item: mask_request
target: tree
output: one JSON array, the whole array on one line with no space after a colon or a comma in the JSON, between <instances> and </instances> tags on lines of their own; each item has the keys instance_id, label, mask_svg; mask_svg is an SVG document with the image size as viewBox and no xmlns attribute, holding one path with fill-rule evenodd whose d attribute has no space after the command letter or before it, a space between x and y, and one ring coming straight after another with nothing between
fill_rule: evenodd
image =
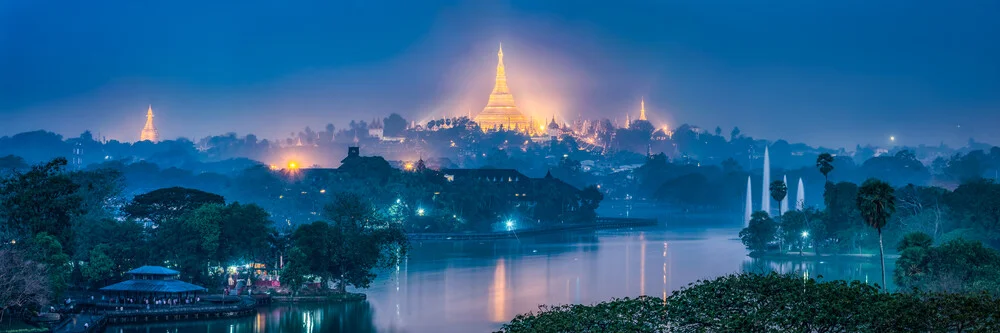
<instances>
[{"instance_id":1,"label":"tree","mask_svg":"<svg viewBox=\"0 0 1000 333\"><path fill-rule=\"evenodd\" d=\"M292 248L289 252L289 263L281 270L281 276L283 283L293 295L297 295L298 292L302 285L310 274L309 259L306 254L298 248Z\"/></svg>"},{"instance_id":2,"label":"tree","mask_svg":"<svg viewBox=\"0 0 1000 333\"><path fill-rule=\"evenodd\" d=\"M65 158L57 158L45 164L32 166L30 170L23 173L17 172L0 182L0 231L5 232L14 237L28 239L41 232L55 237L60 244L69 244L72 239L71 224L73 217L80 213L81 198L77 193L78 185L74 183L64 171L67 162Z\"/></svg>"},{"instance_id":3,"label":"tree","mask_svg":"<svg viewBox=\"0 0 1000 333\"><path fill-rule=\"evenodd\" d=\"M950 241L936 247L930 246L928 235L920 233L911 233L897 246L903 249L901 256L897 261L894 281L902 287L921 290L927 292L968 293L987 292L995 296L1000 291L1000 251L985 247L982 243L960 239Z\"/></svg>"},{"instance_id":4,"label":"tree","mask_svg":"<svg viewBox=\"0 0 1000 333\"><path fill-rule=\"evenodd\" d=\"M580 199L579 220L591 222L596 220L596 210L604 197L598 188L594 185L589 185L580 192Z\"/></svg>"},{"instance_id":5,"label":"tree","mask_svg":"<svg viewBox=\"0 0 1000 333\"><path fill-rule=\"evenodd\" d=\"M255 204L248 204L232 203L224 207L217 223L219 230L219 243L218 251L215 257L220 263L234 264L258 263L266 255L269 247L268 237L271 233L273 224L267 211Z\"/></svg>"},{"instance_id":6,"label":"tree","mask_svg":"<svg viewBox=\"0 0 1000 333\"><path fill-rule=\"evenodd\" d=\"M83 275L92 283L96 284L106 282L107 280L116 276L117 271L115 263L107 253L109 250L109 245L102 244L93 248L89 253L89 259L87 265L82 268Z\"/></svg>"},{"instance_id":7,"label":"tree","mask_svg":"<svg viewBox=\"0 0 1000 333\"><path fill-rule=\"evenodd\" d=\"M135 196L123 209L127 217L151 222L155 224L159 224L171 219L175 219L206 204L216 204L221 205L225 204L225 199L219 195L194 189L179 187L171 187L156 190Z\"/></svg>"},{"instance_id":8,"label":"tree","mask_svg":"<svg viewBox=\"0 0 1000 333\"><path fill-rule=\"evenodd\" d=\"M210 283L206 264L212 263L221 264L219 253L220 225L225 215L225 206L213 203L200 206L178 218L164 220L157 228L153 245L159 251L158 257L165 261L171 262L171 266L181 273L182 277L200 283Z\"/></svg>"},{"instance_id":9,"label":"tree","mask_svg":"<svg viewBox=\"0 0 1000 333\"><path fill-rule=\"evenodd\" d=\"M825 182L829 182L828 178L828 174L834 169L833 163L834 159L832 155L828 153L821 153L817 158L816 162L816 166L819 170L825 177Z\"/></svg>"},{"instance_id":10,"label":"tree","mask_svg":"<svg viewBox=\"0 0 1000 333\"><path fill-rule=\"evenodd\" d=\"M398 113L393 113L383 120L383 135L390 137L398 137L403 135L408 123L407 124L407 120L402 117Z\"/></svg>"},{"instance_id":11,"label":"tree","mask_svg":"<svg viewBox=\"0 0 1000 333\"><path fill-rule=\"evenodd\" d=\"M63 252L63 247L56 237L44 232L35 235L27 244L27 256L33 261L44 264L48 279L48 286L57 297L64 291L67 286L69 277L69 265L70 257Z\"/></svg>"},{"instance_id":12,"label":"tree","mask_svg":"<svg viewBox=\"0 0 1000 333\"><path fill-rule=\"evenodd\" d=\"M858 191L857 198L857 206L861 216L865 223L877 231L879 239L879 245L882 274L882 288L887 289L885 273L884 247L882 240L882 230L886 225L890 217L895 211L895 201L894 190L888 183L872 178L865 181Z\"/></svg>"},{"instance_id":13,"label":"tree","mask_svg":"<svg viewBox=\"0 0 1000 333\"><path fill-rule=\"evenodd\" d=\"M779 209L779 217L783 207L781 207L782 200L786 197L787 193L787 185L781 180L776 180L771 183L769 187L772 198L777 202Z\"/></svg>"},{"instance_id":14,"label":"tree","mask_svg":"<svg viewBox=\"0 0 1000 333\"><path fill-rule=\"evenodd\" d=\"M0 322L3 322L4 315L10 310L39 307L48 303L51 292L47 275L45 264L30 259L18 250L3 247L0 251Z\"/></svg>"},{"instance_id":15,"label":"tree","mask_svg":"<svg viewBox=\"0 0 1000 333\"><path fill-rule=\"evenodd\" d=\"M731 132L730 137L730 141L733 141L740 137L740 133L741 133L740 129L738 127L734 127Z\"/></svg>"},{"instance_id":16,"label":"tree","mask_svg":"<svg viewBox=\"0 0 1000 333\"><path fill-rule=\"evenodd\" d=\"M780 233L784 244L788 244L790 246L793 244L799 244L800 252L801 256L806 239L803 235L809 223L807 213L800 211L794 210L788 212L781 217L780 228Z\"/></svg>"},{"instance_id":17,"label":"tree","mask_svg":"<svg viewBox=\"0 0 1000 333\"><path fill-rule=\"evenodd\" d=\"M294 263L296 258L290 259L289 265L301 265L290 268L299 276L305 270L326 280L337 280L338 292L346 292L347 284L359 288L367 288L376 276L375 270L395 266L406 252L407 246L405 233L398 224L390 222L379 214L372 204L359 195L351 193L338 193L334 201L325 208L325 215L331 222L318 221L307 225L300 226L293 234L294 247L292 251L298 251L305 255L297 258L300 263Z\"/></svg>"},{"instance_id":18,"label":"tree","mask_svg":"<svg viewBox=\"0 0 1000 333\"><path fill-rule=\"evenodd\" d=\"M768 213L761 211L757 211L752 214L748 227L744 228L739 234L740 238L742 242L752 254L758 254L767 250L768 244L774 240L777 230L777 226Z\"/></svg>"}]
</instances>

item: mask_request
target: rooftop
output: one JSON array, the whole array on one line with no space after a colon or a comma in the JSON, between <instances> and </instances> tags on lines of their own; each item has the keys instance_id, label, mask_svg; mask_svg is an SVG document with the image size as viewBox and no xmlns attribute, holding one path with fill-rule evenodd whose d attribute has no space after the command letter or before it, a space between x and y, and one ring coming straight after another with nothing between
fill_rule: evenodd
<instances>
[{"instance_id":1,"label":"rooftop","mask_svg":"<svg viewBox=\"0 0 1000 333\"><path fill-rule=\"evenodd\" d=\"M135 292L158 293L178 293L200 291L206 291L207 289L200 286L177 280L147 280L131 279L108 286L100 289L102 291L122 291Z\"/></svg>"},{"instance_id":2,"label":"rooftop","mask_svg":"<svg viewBox=\"0 0 1000 333\"><path fill-rule=\"evenodd\" d=\"M143 266L127 272L127 274L136 275L179 275L179 272L174 270L159 266Z\"/></svg>"}]
</instances>

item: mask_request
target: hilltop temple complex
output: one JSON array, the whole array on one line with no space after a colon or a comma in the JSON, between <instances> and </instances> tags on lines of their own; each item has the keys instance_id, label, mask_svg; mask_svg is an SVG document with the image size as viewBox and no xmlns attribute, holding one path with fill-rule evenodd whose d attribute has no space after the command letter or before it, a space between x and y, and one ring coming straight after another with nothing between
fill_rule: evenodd
<instances>
[{"instance_id":1,"label":"hilltop temple complex","mask_svg":"<svg viewBox=\"0 0 1000 333\"><path fill-rule=\"evenodd\" d=\"M508 86L503 59L502 44L498 53L498 61L495 86L489 98L487 105L474 119L483 131L494 130L510 130L522 132L532 132L535 128L530 119L520 112L517 107Z\"/></svg>"},{"instance_id":2,"label":"hilltop temple complex","mask_svg":"<svg viewBox=\"0 0 1000 333\"><path fill-rule=\"evenodd\" d=\"M140 134L140 141L145 141L158 142L159 140L158 132L154 125L153 120L154 116L150 104L146 117L146 121L145 125Z\"/></svg>"}]
</instances>

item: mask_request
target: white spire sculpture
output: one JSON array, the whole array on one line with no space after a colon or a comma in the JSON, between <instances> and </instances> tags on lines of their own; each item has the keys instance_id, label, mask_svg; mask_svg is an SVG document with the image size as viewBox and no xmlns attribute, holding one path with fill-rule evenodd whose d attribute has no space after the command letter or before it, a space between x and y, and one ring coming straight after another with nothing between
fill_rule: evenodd
<instances>
[{"instance_id":1,"label":"white spire sculpture","mask_svg":"<svg viewBox=\"0 0 1000 333\"><path fill-rule=\"evenodd\" d=\"M744 219L744 226L748 228L751 218L753 209L752 204L752 200L751 179L749 175L748 177L746 195L746 201Z\"/></svg>"},{"instance_id":2,"label":"white spire sculpture","mask_svg":"<svg viewBox=\"0 0 1000 333\"><path fill-rule=\"evenodd\" d=\"M761 210L769 214L770 214L770 188L769 190L770 182L770 171L769 152L767 146L765 146L764 158L763 175L762 199L761 204Z\"/></svg>"},{"instance_id":3,"label":"white spire sculpture","mask_svg":"<svg viewBox=\"0 0 1000 333\"><path fill-rule=\"evenodd\" d=\"M788 195L787 188L788 190L787 175L783 176L783 183L785 184L786 188L786 194L784 198L781 201L779 209L781 215L784 215L788 210L789 209L788 204Z\"/></svg>"},{"instance_id":4,"label":"white spire sculpture","mask_svg":"<svg viewBox=\"0 0 1000 333\"><path fill-rule=\"evenodd\" d=\"M800 211L804 209L805 205L804 206L805 197L803 181L801 177L800 177L798 181L797 192L796 206L796 210Z\"/></svg>"}]
</instances>

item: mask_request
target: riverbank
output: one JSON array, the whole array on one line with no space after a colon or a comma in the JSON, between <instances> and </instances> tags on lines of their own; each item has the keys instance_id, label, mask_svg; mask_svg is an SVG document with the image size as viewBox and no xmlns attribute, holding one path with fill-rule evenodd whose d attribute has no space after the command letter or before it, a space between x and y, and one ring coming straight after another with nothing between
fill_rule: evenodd
<instances>
[{"instance_id":1,"label":"riverbank","mask_svg":"<svg viewBox=\"0 0 1000 333\"><path fill-rule=\"evenodd\" d=\"M322 302L345 302L362 301L367 299L366 295L362 293L335 293L337 294L319 295L291 296L289 295L276 295L272 296L273 302L278 303L299 303Z\"/></svg>"},{"instance_id":2,"label":"riverbank","mask_svg":"<svg viewBox=\"0 0 1000 333\"><path fill-rule=\"evenodd\" d=\"M636 218L598 217L594 223L569 223L543 227L519 229L508 231L481 233L414 233L406 234L411 241L430 240L483 240L504 239L547 234L552 233L568 231L589 230L611 229L654 226L659 223L657 219Z\"/></svg>"},{"instance_id":3,"label":"riverbank","mask_svg":"<svg viewBox=\"0 0 1000 333\"><path fill-rule=\"evenodd\" d=\"M805 260L828 259L844 259L865 260L865 261L879 258L878 254L860 253L855 253L841 254L835 253L825 254L818 254L814 252L804 252L800 254L799 252L786 252L784 253L769 252L761 254L755 252L748 255L753 258L774 260L775 259L788 260L801 259ZM885 260L892 260L897 259L901 256L897 254L889 254L885 255Z\"/></svg>"}]
</instances>

